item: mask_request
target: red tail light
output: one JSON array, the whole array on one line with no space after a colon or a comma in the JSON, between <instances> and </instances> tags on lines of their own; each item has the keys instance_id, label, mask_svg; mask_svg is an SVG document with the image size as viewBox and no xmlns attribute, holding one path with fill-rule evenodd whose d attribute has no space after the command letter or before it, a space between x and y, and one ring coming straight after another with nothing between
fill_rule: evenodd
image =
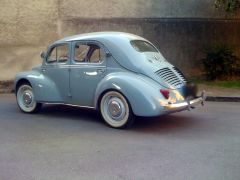
<instances>
[{"instance_id":1,"label":"red tail light","mask_svg":"<svg viewBox=\"0 0 240 180\"><path fill-rule=\"evenodd\" d=\"M168 99L169 97L169 90L161 89L160 90L161 94L166 98L164 99Z\"/></svg>"}]
</instances>

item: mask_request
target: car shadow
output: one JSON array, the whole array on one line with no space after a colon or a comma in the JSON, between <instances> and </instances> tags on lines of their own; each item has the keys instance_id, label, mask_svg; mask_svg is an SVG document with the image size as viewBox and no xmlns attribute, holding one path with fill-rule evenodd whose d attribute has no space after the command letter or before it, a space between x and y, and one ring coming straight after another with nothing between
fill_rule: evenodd
<instances>
[{"instance_id":1,"label":"car shadow","mask_svg":"<svg viewBox=\"0 0 240 180\"><path fill-rule=\"evenodd\" d=\"M134 125L132 128L133 131L142 132L147 132L145 133L152 132L167 132L178 131L186 129L189 129L198 126L198 121L191 116L186 115L182 113L178 113L176 114L172 114L155 117L137 117Z\"/></svg>"},{"instance_id":2,"label":"car shadow","mask_svg":"<svg viewBox=\"0 0 240 180\"><path fill-rule=\"evenodd\" d=\"M160 132L162 133L167 132L178 131L182 129L186 129L197 126L199 121L194 118L190 115L186 115L185 113L180 113L155 117L136 117L136 120L132 127L129 130L133 132L152 133L156 132ZM43 116L51 117L61 119L73 120L84 121L95 123L98 123L102 125L104 124L101 118L101 116L99 112L91 109L88 109L63 105L44 105L40 113Z\"/></svg>"},{"instance_id":3,"label":"car shadow","mask_svg":"<svg viewBox=\"0 0 240 180\"><path fill-rule=\"evenodd\" d=\"M66 105L44 105L41 110L40 114L44 116L61 118L62 119L68 119L77 120L96 121L96 122L100 120L101 118L100 114L99 112L92 109L83 108L70 106Z\"/></svg>"}]
</instances>

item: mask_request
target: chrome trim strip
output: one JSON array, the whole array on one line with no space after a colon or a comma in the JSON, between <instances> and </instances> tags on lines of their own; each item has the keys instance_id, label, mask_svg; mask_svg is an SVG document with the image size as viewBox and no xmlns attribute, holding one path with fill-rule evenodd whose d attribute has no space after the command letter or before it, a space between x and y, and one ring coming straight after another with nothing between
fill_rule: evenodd
<instances>
[{"instance_id":1,"label":"chrome trim strip","mask_svg":"<svg viewBox=\"0 0 240 180\"><path fill-rule=\"evenodd\" d=\"M87 106L76 105L72 104L64 103L57 103L45 102L41 102L41 103L53 105L64 105L76 107L84 108L91 109L95 109L95 107Z\"/></svg>"},{"instance_id":2,"label":"chrome trim strip","mask_svg":"<svg viewBox=\"0 0 240 180\"><path fill-rule=\"evenodd\" d=\"M69 65L85 65L94 66L95 65L96 66L101 65L101 66L105 63L105 59L101 60L103 61L97 63L89 62L79 62L75 60L73 60L72 64Z\"/></svg>"}]
</instances>

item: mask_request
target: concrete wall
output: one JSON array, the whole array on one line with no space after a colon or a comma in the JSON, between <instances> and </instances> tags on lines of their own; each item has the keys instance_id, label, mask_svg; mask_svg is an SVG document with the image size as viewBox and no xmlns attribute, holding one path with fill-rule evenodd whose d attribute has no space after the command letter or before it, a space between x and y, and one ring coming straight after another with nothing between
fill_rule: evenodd
<instances>
[{"instance_id":1,"label":"concrete wall","mask_svg":"<svg viewBox=\"0 0 240 180\"><path fill-rule=\"evenodd\" d=\"M224 18L226 15L216 10L214 6L214 0L103 0L99 1L89 0L59 0L60 12L60 19L83 18L120 18L147 18L151 17L160 18L219 18Z\"/></svg>"},{"instance_id":2,"label":"concrete wall","mask_svg":"<svg viewBox=\"0 0 240 180\"><path fill-rule=\"evenodd\" d=\"M48 44L62 37L85 32L114 30L129 32L143 36L156 44L166 57L173 63L181 68L189 75L200 74L199 61L202 57L201 49L204 44L219 42L227 42L237 47L239 53L240 26L239 21L239 15L234 16L232 20L219 20L225 18L225 14L214 9L213 0L120 0L104 0L100 1L88 0L19 0L14 0L10 1L4 0L0 0L0 43L0 80L11 80L17 72L30 69L34 66L41 63L39 56L40 51L45 49Z\"/></svg>"},{"instance_id":3,"label":"concrete wall","mask_svg":"<svg viewBox=\"0 0 240 180\"><path fill-rule=\"evenodd\" d=\"M9 80L13 79L16 73L23 70L28 70L42 61L39 58L39 52L49 43L53 41L58 38L58 34L56 33L58 17L58 4L56 0L46 0L42 1L32 0L0 0L0 8L1 6L0 16L0 80Z\"/></svg>"},{"instance_id":4,"label":"concrete wall","mask_svg":"<svg viewBox=\"0 0 240 180\"><path fill-rule=\"evenodd\" d=\"M134 19L136 18L131 19L89 19L81 20L77 19L73 20L66 20L62 21L62 25L63 35L82 33L88 32L96 30L102 31L107 30L120 31L118 30L137 34L144 37L154 43L159 48L162 53L169 61L182 70L188 76L192 75L197 76L201 75L201 60L204 56L203 51L203 47L210 44L226 43L231 45L236 48L236 51L240 58L240 21L234 20L229 21L221 20L192 19L186 18L178 19L172 18L162 19L164 18L148 19L142 18Z\"/></svg>"}]
</instances>

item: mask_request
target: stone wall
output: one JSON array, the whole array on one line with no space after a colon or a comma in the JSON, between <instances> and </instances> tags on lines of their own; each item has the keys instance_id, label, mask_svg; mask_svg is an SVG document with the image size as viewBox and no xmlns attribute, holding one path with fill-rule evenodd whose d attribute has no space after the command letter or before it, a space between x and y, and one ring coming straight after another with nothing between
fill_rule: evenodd
<instances>
[{"instance_id":1,"label":"stone wall","mask_svg":"<svg viewBox=\"0 0 240 180\"><path fill-rule=\"evenodd\" d=\"M41 64L41 60L39 56L40 51L45 50L47 45L56 40L65 36L86 32L101 31L122 31L137 34L148 39L157 45L167 59L181 68L189 75L198 75L200 72L199 65L199 61L202 57L201 48L206 44L222 42L226 42L235 46L239 54L240 40L240 28L239 15L234 16L231 20L224 20L225 14L214 9L213 0L120 0L104 0L100 1L88 0L40 0L15 0L9 1L5 0L1 0L0 5L1 9L0 14L0 80L12 80L17 72L31 69L34 66Z\"/></svg>"}]
</instances>

